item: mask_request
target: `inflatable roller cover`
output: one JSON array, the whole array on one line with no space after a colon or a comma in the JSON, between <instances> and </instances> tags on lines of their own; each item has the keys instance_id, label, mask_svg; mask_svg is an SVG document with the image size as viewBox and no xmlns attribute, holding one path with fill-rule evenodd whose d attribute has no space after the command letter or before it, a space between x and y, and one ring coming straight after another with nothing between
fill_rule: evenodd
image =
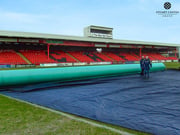
<instances>
[{"instance_id":1,"label":"inflatable roller cover","mask_svg":"<svg viewBox=\"0 0 180 135\"><path fill-rule=\"evenodd\" d=\"M108 65L88 66L69 67L49 68L27 69L17 70L4 70L0 71L0 87L4 86L19 85L29 84L46 82L59 81L61 82L77 80L81 80L93 78L105 77L112 76L116 76L132 74L136 74L140 72L140 64L120 64L116 65ZM157 71L161 71L165 70L165 67L163 63L153 63L151 70L151 72Z\"/></svg>"}]
</instances>

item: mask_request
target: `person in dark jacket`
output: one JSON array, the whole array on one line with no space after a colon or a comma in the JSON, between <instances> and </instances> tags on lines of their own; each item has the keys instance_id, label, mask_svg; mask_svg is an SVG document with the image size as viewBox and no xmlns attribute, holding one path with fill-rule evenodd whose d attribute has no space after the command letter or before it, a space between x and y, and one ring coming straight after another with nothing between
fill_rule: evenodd
<instances>
[{"instance_id":1,"label":"person in dark jacket","mask_svg":"<svg viewBox=\"0 0 180 135\"><path fill-rule=\"evenodd\" d=\"M141 71L141 73L139 74L144 75L144 60L145 60L143 55L140 61Z\"/></svg>"},{"instance_id":2,"label":"person in dark jacket","mask_svg":"<svg viewBox=\"0 0 180 135\"><path fill-rule=\"evenodd\" d=\"M147 55L144 61L143 68L144 66L144 76L147 78L149 78L149 71L152 66L150 59L148 57Z\"/></svg>"}]
</instances>

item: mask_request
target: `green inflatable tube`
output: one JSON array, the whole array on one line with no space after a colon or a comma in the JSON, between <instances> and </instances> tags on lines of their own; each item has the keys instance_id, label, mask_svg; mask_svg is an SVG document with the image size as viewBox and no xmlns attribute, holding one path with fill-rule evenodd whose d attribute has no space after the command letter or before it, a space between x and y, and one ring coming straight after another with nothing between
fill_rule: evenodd
<instances>
[{"instance_id":1,"label":"green inflatable tube","mask_svg":"<svg viewBox=\"0 0 180 135\"><path fill-rule=\"evenodd\" d=\"M132 74L136 74L140 72L140 64L120 64L116 65L108 65L88 66L69 67L51 68L43 68L33 69L13 70L4 70L0 71L0 87L15 85L20 85L38 83L46 82L59 81L66 82L64 81L80 80L103 77L111 76L115 76ZM151 70L152 72L157 71L161 71L165 70L165 67L163 63L153 63Z\"/></svg>"}]
</instances>

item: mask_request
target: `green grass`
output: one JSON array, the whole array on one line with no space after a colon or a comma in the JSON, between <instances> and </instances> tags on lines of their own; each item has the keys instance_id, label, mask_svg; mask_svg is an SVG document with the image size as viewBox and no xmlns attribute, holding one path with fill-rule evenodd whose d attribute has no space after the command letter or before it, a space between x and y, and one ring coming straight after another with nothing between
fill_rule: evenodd
<instances>
[{"instance_id":1,"label":"green grass","mask_svg":"<svg viewBox=\"0 0 180 135\"><path fill-rule=\"evenodd\" d=\"M80 122L50 111L33 106L29 104L23 103L0 95L0 135L53 135L115 135L119 134L107 129L102 128L93 126L85 123L84 122ZM143 133L136 131L108 124L105 124L100 122L96 122L96 123L101 124L118 129L122 131L126 131L130 133L132 133L136 135L148 135L147 133ZM93 119L88 121L93 121L94 123Z\"/></svg>"},{"instance_id":2,"label":"green grass","mask_svg":"<svg viewBox=\"0 0 180 135\"><path fill-rule=\"evenodd\" d=\"M167 69L180 69L180 63L178 62L166 62L164 63Z\"/></svg>"}]
</instances>

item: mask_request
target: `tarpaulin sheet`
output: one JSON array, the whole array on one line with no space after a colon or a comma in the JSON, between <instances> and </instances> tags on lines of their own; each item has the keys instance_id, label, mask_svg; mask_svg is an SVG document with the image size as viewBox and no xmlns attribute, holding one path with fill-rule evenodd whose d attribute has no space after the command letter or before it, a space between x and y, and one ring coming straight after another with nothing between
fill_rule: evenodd
<instances>
[{"instance_id":1,"label":"tarpaulin sheet","mask_svg":"<svg viewBox=\"0 0 180 135\"><path fill-rule=\"evenodd\" d=\"M37 104L61 111L70 113L85 117L96 120L121 126L142 131L147 132L158 135L180 135L180 72L176 71L165 71L161 72L151 73L149 79L145 79L139 75L132 75L117 77L113 77L89 80L85 80L80 82L71 82L68 86L68 83L64 85L56 83L46 85L49 87L41 86L46 84L24 86L19 88L20 89L30 90L31 88L36 87L35 91L27 92L23 92L1 91L0 93L13 97ZM37 91L39 87L41 90ZM16 90L19 89L16 86Z\"/></svg>"}]
</instances>

